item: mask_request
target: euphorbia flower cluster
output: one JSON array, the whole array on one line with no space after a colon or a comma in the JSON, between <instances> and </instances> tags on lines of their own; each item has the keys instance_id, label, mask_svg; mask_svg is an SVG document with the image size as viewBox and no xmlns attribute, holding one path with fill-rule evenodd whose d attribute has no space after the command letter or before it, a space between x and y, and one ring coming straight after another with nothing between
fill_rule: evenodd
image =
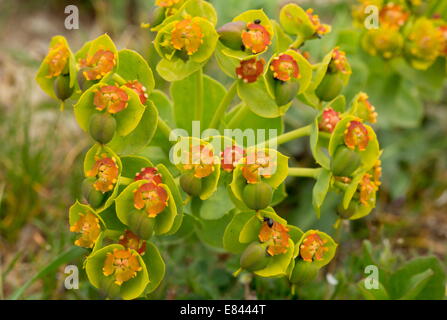
<instances>
[{"instance_id":1,"label":"euphorbia flower cluster","mask_svg":"<svg viewBox=\"0 0 447 320\"><path fill-rule=\"evenodd\" d=\"M355 219L365 216L374 207L380 180L380 150L374 130L367 124L377 122L377 114L366 93L358 93L348 107L342 94L352 72L346 53L336 46L321 61L314 64L299 48L307 41L316 40L331 30L311 9L305 10L295 4L287 4L281 9L278 22L271 19L261 10L248 10L216 30L217 14L209 2L201 0L157 0L151 23L151 31L155 32L154 47L161 58L156 67L157 74L171 84L169 96L156 88L153 72L143 57L129 49L117 50L112 40L106 34L88 42L74 55L63 37L55 37L38 73L38 82L49 95L63 101L73 96L76 121L96 142L85 154L82 198L69 209L70 230L76 234L75 245L91 249L84 265L89 281L108 297L130 299L143 298L157 288L164 278L165 264L155 244L160 237L195 233L206 244L240 255L240 271L251 272L260 277L286 277L294 287L317 278L319 270L333 259L337 245L329 234L316 230L303 231L277 214L274 207L286 197L286 177L316 178L313 205L317 216L328 192L335 191L344 194L339 218ZM262 130L269 119L284 129L283 117L295 100L315 108L315 119L310 125L281 134L276 139L239 145L230 137L214 133L203 138L189 135L195 131L189 122L198 121L209 129L231 129L249 126ZM289 158L272 146L310 135L311 152L319 168L289 168ZM213 55L221 70L234 81L228 90L211 77L203 74L204 67ZM383 19L400 28L406 17L397 7L388 6L382 13ZM174 134L173 125L184 130L181 135ZM234 99L241 100L234 108L229 108Z\"/></svg>"}]
</instances>

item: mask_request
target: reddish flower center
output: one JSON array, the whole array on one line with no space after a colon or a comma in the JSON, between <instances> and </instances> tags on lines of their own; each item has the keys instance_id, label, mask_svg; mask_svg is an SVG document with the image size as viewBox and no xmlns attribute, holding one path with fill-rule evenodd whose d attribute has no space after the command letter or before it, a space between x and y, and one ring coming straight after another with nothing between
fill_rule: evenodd
<instances>
[{"instance_id":1,"label":"reddish flower center","mask_svg":"<svg viewBox=\"0 0 447 320\"><path fill-rule=\"evenodd\" d=\"M191 19L186 19L177 23L171 33L172 38L171 42L173 47L177 50L185 50L188 55L192 55L194 53L198 51L203 42L204 35L199 25Z\"/></svg>"},{"instance_id":2,"label":"reddish flower center","mask_svg":"<svg viewBox=\"0 0 447 320\"><path fill-rule=\"evenodd\" d=\"M244 157L245 153L244 149L241 148L236 146L230 146L232 147L228 147L222 152L221 153L221 168L226 171L229 172L233 171L237 163Z\"/></svg>"},{"instance_id":3,"label":"reddish flower center","mask_svg":"<svg viewBox=\"0 0 447 320\"><path fill-rule=\"evenodd\" d=\"M213 151L204 145L198 145L194 146L191 146L191 151L185 153L183 161L183 170L193 170L195 178L203 178L209 176L214 170L214 158Z\"/></svg>"},{"instance_id":4,"label":"reddish flower center","mask_svg":"<svg viewBox=\"0 0 447 320\"><path fill-rule=\"evenodd\" d=\"M146 248L146 241L139 238L139 237L129 230L125 230L124 234L120 236L119 240L119 244L120 244L126 248L132 249L136 251L141 255L144 255Z\"/></svg>"},{"instance_id":5,"label":"reddish flower center","mask_svg":"<svg viewBox=\"0 0 447 320\"><path fill-rule=\"evenodd\" d=\"M47 78L51 78L59 76L63 72L66 67L70 54L68 49L63 42L59 42L49 49L48 54L44 61L48 64L48 73Z\"/></svg>"},{"instance_id":6,"label":"reddish flower center","mask_svg":"<svg viewBox=\"0 0 447 320\"><path fill-rule=\"evenodd\" d=\"M254 184L260 182L262 177L266 178L270 178L273 174L276 169L276 162L263 151L259 151L248 154L244 161L244 165L242 168L242 174L249 184Z\"/></svg>"},{"instance_id":7,"label":"reddish flower center","mask_svg":"<svg viewBox=\"0 0 447 320\"><path fill-rule=\"evenodd\" d=\"M319 127L321 131L332 133L340 119L340 113L329 107L329 108L324 109L323 113L322 114L321 119L319 123Z\"/></svg>"},{"instance_id":8,"label":"reddish flower center","mask_svg":"<svg viewBox=\"0 0 447 320\"><path fill-rule=\"evenodd\" d=\"M152 183L156 185L158 185L162 183L162 177L157 168L151 167L145 167L147 168L142 168L140 172L137 173L134 179L136 181L142 180L146 180L150 183Z\"/></svg>"},{"instance_id":9,"label":"reddish flower center","mask_svg":"<svg viewBox=\"0 0 447 320\"><path fill-rule=\"evenodd\" d=\"M348 122L347 128L344 133L344 140L347 147L353 150L358 146L359 151L363 151L367 148L369 141L369 134L367 128L359 121L355 121Z\"/></svg>"},{"instance_id":10,"label":"reddish flower center","mask_svg":"<svg viewBox=\"0 0 447 320\"><path fill-rule=\"evenodd\" d=\"M255 23L247 23L247 29L242 32L242 41L245 48L249 49L256 54L265 51L271 43L271 36L267 29L263 25Z\"/></svg>"},{"instance_id":11,"label":"reddish flower center","mask_svg":"<svg viewBox=\"0 0 447 320\"><path fill-rule=\"evenodd\" d=\"M149 217L155 217L165 209L168 205L168 199L169 197L167 191L161 186L156 185L152 183L145 183L138 188L134 192L134 207L139 210L145 210Z\"/></svg>"},{"instance_id":12,"label":"reddish flower center","mask_svg":"<svg viewBox=\"0 0 447 320\"><path fill-rule=\"evenodd\" d=\"M321 36L326 34L330 32L331 30L330 26L323 24L321 24L320 20L318 15L314 15L313 12L315 11L311 8L310 8L306 10L306 12L309 18L315 29L315 32L319 35Z\"/></svg>"},{"instance_id":13,"label":"reddish flower center","mask_svg":"<svg viewBox=\"0 0 447 320\"><path fill-rule=\"evenodd\" d=\"M112 51L100 49L92 56L80 60L80 64L81 68L86 68L83 73L84 77L88 80L98 80L102 78L112 70L116 64L116 60L115 55Z\"/></svg>"},{"instance_id":14,"label":"reddish flower center","mask_svg":"<svg viewBox=\"0 0 447 320\"><path fill-rule=\"evenodd\" d=\"M136 276L138 272L142 270L142 268L139 262L137 254L131 252L131 249L114 249L113 252L108 252L104 263L103 272L104 276L114 276L115 280L115 284L120 285Z\"/></svg>"},{"instance_id":15,"label":"reddish flower center","mask_svg":"<svg viewBox=\"0 0 447 320\"><path fill-rule=\"evenodd\" d=\"M349 74L350 72L348 62L346 57L346 53L342 51L337 47L333 49L332 55L332 59L330 63L330 66L334 71L338 71L344 74Z\"/></svg>"},{"instance_id":16,"label":"reddish flower center","mask_svg":"<svg viewBox=\"0 0 447 320\"><path fill-rule=\"evenodd\" d=\"M246 83L252 83L256 81L263 72L265 63L265 60L261 58L261 59L257 60L256 58L253 58L248 60L242 61L240 62L240 66L236 68L236 73L239 79L241 79Z\"/></svg>"},{"instance_id":17,"label":"reddish flower center","mask_svg":"<svg viewBox=\"0 0 447 320\"><path fill-rule=\"evenodd\" d=\"M125 86L131 89L137 93L140 99L140 102L144 105L146 102L148 98L147 90L145 86L141 85L143 84L136 80L125 83Z\"/></svg>"},{"instance_id":18,"label":"reddish flower center","mask_svg":"<svg viewBox=\"0 0 447 320\"><path fill-rule=\"evenodd\" d=\"M95 156L96 161L92 169L87 172L87 177L96 177L97 179L93 185L95 189L104 193L113 190L115 184L116 184L119 173L119 169L114 158L107 157L106 153L101 156L102 157Z\"/></svg>"},{"instance_id":19,"label":"reddish flower center","mask_svg":"<svg viewBox=\"0 0 447 320\"><path fill-rule=\"evenodd\" d=\"M380 23L388 27L394 28L398 28L402 27L409 18L410 14L404 10L402 6L393 3L389 3L381 9L379 15Z\"/></svg>"},{"instance_id":20,"label":"reddish flower center","mask_svg":"<svg viewBox=\"0 0 447 320\"><path fill-rule=\"evenodd\" d=\"M297 61L290 55L286 54L282 54L274 58L272 62L270 67L273 72L273 76L277 79L283 81L287 81L293 78L297 79L299 76L299 67Z\"/></svg>"},{"instance_id":21,"label":"reddish flower center","mask_svg":"<svg viewBox=\"0 0 447 320\"><path fill-rule=\"evenodd\" d=\"M267 252L272 256L286 253L289 247L289 229L285 226L271 219L266 219L262 224L258 237L260 241L264 243L268 242Z\"/></svg>"},{"instance_id":22,"label":"reddish flower center","mask_svg":"<svg viewBox=\"0 0 447 320\"><path fill-rule=\"evenodd\" d=\"M129 98L126 91L116 86L110 85L105 86L101 87L95 91L94 100L94 104L97 110L101 111L106 110L110 113L113 114L117 113L127 108Z\"/></svg>"},{"instance_id":23,"label":"reddish flower center","mask_svg":"<svg viewBox=\"0 0 447 320\"><path fill-rule=\"evenodd\" d=\"M300 246L300 255L303 260L310 262L314 261L318 261L323 260L324 254L330 249L324 246L328 241L323 239L316 233L312 233L305 238Z\"/></svg>"}]
</instances>

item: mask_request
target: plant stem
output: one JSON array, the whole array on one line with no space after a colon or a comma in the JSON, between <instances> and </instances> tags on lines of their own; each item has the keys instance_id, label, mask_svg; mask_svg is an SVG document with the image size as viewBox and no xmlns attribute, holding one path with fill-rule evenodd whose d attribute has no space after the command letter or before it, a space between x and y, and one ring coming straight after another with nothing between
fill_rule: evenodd
<instances>
[{"instance_id":1,"label":"plant stem","mask_svg":"<svg viewBox=\"0 0 447 320\"><path fill-rule=\"evenodd\" d=\"M242 105L236 112L232 118L230 120L227 125L228 128L236 128L245 118L249 112L250 110L247 106L243 105Z\"/></svg>"},{"instance_id":2,"label":"plant stem","mask_svg":"<svg viewBox=\"0 0 447 320\"><path fill-rule=\"evenodd\" d=\"M126 84L127 82L126 80L116 73L113 73L112 78L115 81L119 84L122 85Z\"/></svg>"},{"instance_id":3,"label":"plant stem","mask_svg":"<svg viewBox=\"0 0 447 320\"><path fill-rule=\"evenodd\" d=\"M232 84L224 97L215 112L211 121L209 125L209 128L217 128L219 124L219 122L223 119L225 112L236 94L237 90L237 85L238 81L237 80L232 83Z\"/></svg>"},{"instance_id":4,"label":"plant stem","mask_svg":"<svg viewBox=\"0 0 447 320\"><path fill-rule=\"evenodd\" d=\"M289 176L302 177L307 177L316 179L320 173L321 169L322 168L289 168L288 170L288 174Z\"/></svg>"},{"instance_id":5,"label":"plant stem","mask_svg":"<svg viewBox=\"0 0 447 320\"><path fill-rule=\"evenodd\" d=\"M203 71L201 67L197 72L196 92L197 106L196 104L195 115L195 120L199 121L202 119L203 109Z\"/></svg>"},{"instance_id":6,"label":"plant stem","mask_svg":"<svg viewBox=\"0 0 447 320\"><path fill-rule=\"evenodd\" d=\"M277 145L283 144L292 140L294 140L305 136L309 136L311 132L311 125L307 125L309 126L302 127L288 132L280 135L276 137L277 143Z\"/></svg>"},{"instance_id":7,"label":"plant stem","mask_svg":"<svg viewBox=\"0 0 447 320\"><path fill-rule=\"evenodd\" d=\"M133 182L135 181L133 179L121 176L118 181L120 185L128 185Z\"/></svg>"},{"instance_id":8,"label":"plant stem","mask_svg":"<svg viewBox=\"0 0 447 320\"><path fill-rule=\"evenodd\" d=\"M159 117L158 118L158 122L157 127L163 136L165 136L167 139L171 144L175 144L175 141L170 141L170 134L172 130L169 126L164 120Z\"/></svg>"}]
</instances>

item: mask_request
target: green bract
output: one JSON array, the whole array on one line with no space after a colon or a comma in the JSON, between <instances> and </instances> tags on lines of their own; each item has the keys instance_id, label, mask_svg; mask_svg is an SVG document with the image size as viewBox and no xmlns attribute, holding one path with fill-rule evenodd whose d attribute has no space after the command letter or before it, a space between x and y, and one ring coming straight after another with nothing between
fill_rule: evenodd
<instances>
[{"instance_id":1,"label":"green bract","mask_svg":"<svg viewBox=\"0 0 447 320\"><path fill-rule=\"evenodd\" d=\"M190 75L202 67L205 62L209 59L213 52L217 42L218 37L213 24L204 18L198 17L194 17L181 20L172 21L159 30L154 41L155 47L162 59L157 66L158 73L167 81L178 81ZM195 31L203 36L199 39L195 38L196 46L193 51L184 52L184 50L175 49L173 42L176 38L173 34L173 30L184 22L195 26L199 29ZM198 37L196 34L192 36Z\"/></svg>"},{"instance_id":2,"label":"green bract","mask_svg":"<svg viewBox=\"0 0 447 320\"><path fill-rule=\"evenodd\" d=\"M138 271L136 276L119 286L114 283L110 276L105 276L102 271L108 253L112 253L115 250L125 250L123 246L116 244L112 244L96 251L86 259L85 269L90 282L97 288L102 290L106 295L112 298L121 297L126 300L130 299L134 299L140 296L144 291L146 287L150 282L149 274L145 263L141 256L134 250L131 250L132 254L136 254L139 263L142 269Z\"/></svg>"},{"instance_id":3,"label":"green bract","mask_svg":"<svg viewBox=\"0 0 447 320\"><path fill-rule=\"evenodd\" d=\"M139 180L128 185L116 199L116 209L117 215L121 222L125 224L132 231L142 238L145 239L149 239L152 235L152 231L156 235L160 235L168 233L172 227L177 214L177 208L173 197L168 187L163 184L157 185L166 191L168 196L168 202L165 209L154 217L148 217L148 214L142 210L135 208L134 199L134 194L137 189L148 182L147 180Z\"/></svg>"},{"instance_id":4,"label":"green bract","mask_svg":"<svg viewBox=\"0 0 447 320\"><path fill-rule=\"evenodd\" d=\"M56 46L59 45L67 49L68 59L62 71L61 69L61 75L68 75L69 80L68 83L69 88L74 89L76 84L77 71L76 70L76 62L75 57L71 50L65 37L61 36L54 36L50 42L49 48L50 50ZM36 77L36 81L44 92L50 96L55 99L59 99L56 94L54 90L54 83L58 77L50 77L50 73L49 64L47 60L48 56L49 55L44 59L39 68Z\"/></svg>"}]
</instances>

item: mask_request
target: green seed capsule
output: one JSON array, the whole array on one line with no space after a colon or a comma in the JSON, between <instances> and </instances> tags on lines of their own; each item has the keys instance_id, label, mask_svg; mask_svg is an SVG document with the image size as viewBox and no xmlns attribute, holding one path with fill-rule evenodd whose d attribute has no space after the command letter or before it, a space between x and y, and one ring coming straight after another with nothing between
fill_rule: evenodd
<instances>
[{"instance_id":1,"label":"green seed capsule","mask_svg":"<svg viewBox=\"0 0 447 320\"><path fill-rule=\"evenodd\" d=\"M261 182L254 184L247 184L243 191L243 200L247 207L254 210L260 210L264 209L270 205L272 201L273 194L273 190L271 186L265 182L261 181Z\"/></svg>"},{"instance_id":2,"label":"green seed capsule","mask_svg":"<svg viewBox=\"0 0 447 320\"><path fill-rule=\"evenodd\" d=\"M67 99L73 94L74 88L70 86L70 77L67 73L67 75L61 75L56 78L54 82L54 91L56 95L61 101L65 101Z\"/></svg>"},{"instance_id":3,"label":"green seed capsule","mask_svg":"<svg viewBox=\"0 0 447 320\"><path fill-rule=\"evenodd\" d=\"M353 199L350 203L347 209L345 209L341 203L337 206L337 213L340 218L344 219L348 219L352 217L358 210L358 207L359 205L357 201Z\"/></svg>"},{"instance_id":4,"label":"green seed capsule","mask_svg":"<svg viewBox=\"0 0 447 320\"><path fill-rule=\"evenodd\" d=\"M148 240L152 237L156 220L155 218L149 218L145 212L139 211L134 211L129 214L128 226L130 230L137 235L140 239Z\"/></svg>"},{"instance_id":5,"label":"green seed capsule","mask_svg":"<svg viewBox=\"0 0 447 320\"><path fill-rule=\"evenodd\" d=\"M96 113L92 115L90 120L89 127L89 132L93 139L97 141L102 144L105 144L111 141L115 133L116 127L116 120L110 113L105 112L103 113Z\"/></svg>"},{"instance_id":6,"label":"green seed capsule","mask_svg":"<svg viewBox=\"0 0 447 320\"><path fill-rule=\"evenodd\" d=\"M252 243L245 249L240 258L240 265L242 269L249 271L255 271L260 270L266 267L269 261L269 256L266 251L266 245L260 243L256 241Z\"/></svg>"},{"instance_id":7,"label":"green seed capsule","mask_svg":"<svg viewBox=\"0 0 447 320\"><path fill-rule=\"evenodd\" d=\"M162 7L154 7L151 11L149 15L149 23L150 27L155 27L163 22L165 18L165 14L166 8Z\"/></svg>"},{"instance_id":8,"label":"green seed capsule","mask_svg":"<svg viewBox=\"0 0 447 320\"><path fill-rule=\"evenodd\" d=\"M104 194L93 187L93 183L95 182L95 178L86 178L82 183L81 189L84 199L89 203L91 207L95 209L99 207L102 203L104 199Z\"/></svg>"},{"instance_id":9,"label":"green seed capsule","mask_svg":"<svg viewBox=\"0 0 447 320\"><path fill-rule=\"evenodd\" d=\"M282 106L285 105L294 99L296 96L299 90L299 83L296 81L285 81L287 82L279 81L275 81L275 99L278 106Z\"/></svg>"},{"instance_id":10,"label":"green seed capsule","mask_svg":"<svg viewBox=\"0 0 447 320\"><path fill-rule=\"evenodd\" d=\"M234 50L241 50L243 45L242 38L242 32L246 27L246 23L241 21L237 21L235 22L230 22L222 26L217 31L220 37L220 41L226 46Z\"/></svg>"},{"instance_id":11,"label":"green seed capsule","mask_svg":"<svg viewBox=\"0 0 447 320\"><path fill-rule=\"evenodd\" d=\"M320 100L325 101L331 101L340 94L344 86L343 81L338 73L327 73L318 87L315 91Z\"/></svg>"},{"instance_id":12,"label":"green seed capsule","mask_svg":"<svg viewBox=\"0 0 447 320\"><path fill-rule=\"evenodd\" d=\"M87 80L83 74L86 69L84 68L79 70L77 76L77 80L79 87L83 92L85 91L97 82L98 81L92 80Z\"/></svg>"},{"instance_id":13,"label":"green seed capsule","mask_svg":"<svg viewBox=\"0 0 447 320\"><path fill-rule=\"evenodd\" d=\"M312 281L317 277L319 269L321 269L319 267L315 265L315 263L304 261L300 259L298 260L297 258L294 268L291 273L290 276L290 282L294 284L304 284Z\"/></svg>"},{"instance_id":14,"label":"green seed capsule","mask_svg":"<svg viewBox=\"0 0 447 320\"><path fill-rule=\"evenodd\" d=\"M351 176L354 171L358 169L361 164L361 157L359 153L346 147L346 146L342 145L337 148L331 161L331 169L332 173L336 176L341 176L346 177Z\"/></svg>"},{"instance_id":15,"label":"green seed capsule","mask_svg":"<svg viewBox=\"0 0 447 320\"><path fill-rule=\"evenodd\" d=\"M183 190L187 193L192 196L199 196L202 190L202 181L200 178L196 178L193 174L194 173L184 173L180 178L180 184Z\"/></svg>"}]
</instances>

